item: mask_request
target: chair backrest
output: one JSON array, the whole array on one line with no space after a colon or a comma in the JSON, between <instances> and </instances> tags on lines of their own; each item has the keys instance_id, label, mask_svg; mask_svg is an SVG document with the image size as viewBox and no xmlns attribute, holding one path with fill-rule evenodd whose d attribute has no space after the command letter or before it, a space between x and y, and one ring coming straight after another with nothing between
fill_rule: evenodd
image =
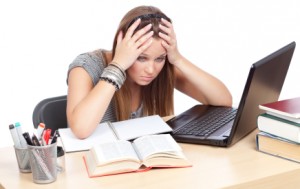
<instances>
[{"instance_id":1,"label":"chair backrest","mask_svg":"<svg viewBox=\"0 0 300 189\"><path fill-rule=\"evenodd\" d=\"M67 128L66 107L67 100L67 96L65 94L64 96L60 96L56 97L48 98L41 101L36 105L33 111L32 119L34 127L34 128L38 128L39 123L43 123L47 126L45 127L48 128L52 129L52 133L51 133L53 136L54 131L58 129L59 128Z\"/></svg>"}]
</instances>

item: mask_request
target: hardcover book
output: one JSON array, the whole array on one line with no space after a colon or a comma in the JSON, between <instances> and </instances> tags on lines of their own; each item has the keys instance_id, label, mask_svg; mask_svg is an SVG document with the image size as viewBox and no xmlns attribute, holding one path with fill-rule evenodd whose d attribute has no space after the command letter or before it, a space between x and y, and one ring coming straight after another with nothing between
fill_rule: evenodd
<instances>
[{"instance_id":1,"label":"hardcover book","mask_svg":"<svg viewBox=\"0 0 300 189\"><path fill-rule=\"evenodd\" d=\"M85 153L83 157L89 177L94 177L111 175L132 172L138 172L150 170L152 168L161 168L190 167L191 165L183 153L181 148L172 137L171 135L167 134L161 134L159 135L149 135L140 137L131 142L123 140L120 140L112 142L104 143L93 146L90 150Z\"/></svg>"},{"instance_id":2,"label":"hardcover book","mask_svg":"<svg viewBox=\"0 0 300 189\"><path fill-rule=\"evenodd\" d=\"M276 116L270 115L266 113L262 114L260 114L257 119L257 126L259 130L274 135L293 141L299 143L300 141L300 124L280 118Z\"/></svg>"},{"instance_id":3,"label":"hardcover book","mask_svg":"<svg viewBox=\"0 0 300 189\"><path fill-rule=\"evenodd\" d=\"M300 163L300 144L295 142L291 141L272 135L263 132L259 132L256 136L256 138L257 150L274 156L282 158Z\"/></svg>"},{"instance_id":4,"label":"hardcover book","mask_svg":"<svg viewBox=\"0 0 300 189\"><path fill-rule=\"evenodd\" d=\"M288 118L300 119L300 97L296 97L298 98L294 98L282 100L264 104L259 105L259 108L263 110L267 111L267 113L271 113L284 116Z\"/></svg>"}]
</instances>

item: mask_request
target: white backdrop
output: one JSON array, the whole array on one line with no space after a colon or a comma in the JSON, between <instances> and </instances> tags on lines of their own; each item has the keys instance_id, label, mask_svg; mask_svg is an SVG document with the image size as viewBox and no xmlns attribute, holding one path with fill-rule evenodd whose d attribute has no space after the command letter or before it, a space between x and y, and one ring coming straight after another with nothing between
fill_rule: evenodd
<instances>
[{"instance_id":1,"label":"white backdrop","mask_svg":"<svg viewBox=\"0 0 300 189\"><path fill-rule=\"evenodd\" d=\"M179 50L190 60L200 67L221 79L228 87L232 93L235 105L239 102L249 69L251 64L292 41L300 42L300 20L299 3L295 0L253 0L249 1L229 0L213 0L201 1L187 0L183 1L165 0L154 0L150 1L142 0L112 0L108 1L94 0L72 0L68 1L58 0L45 1L35 0L12 0L8 1L0 1L0 59L1 63L0 78L1 82L0 105L0 147L12 145L8 127L10 123L20 122L24 127L24 131L33 129L32 120L32 111L36 104L44 98L67 94L66 75L68 66L78 54L100 48L111 49L113 37L120 20L127 11L138 5L153 5L158 7L166 13L173 21L178 40ZM300 76L299 50L297 47L281 94L280 99L300 96L300 88L298 83ZM176 92L175 97L175 113L177 114L198 103L188 97Z\"/></svg>"}]
</instances>

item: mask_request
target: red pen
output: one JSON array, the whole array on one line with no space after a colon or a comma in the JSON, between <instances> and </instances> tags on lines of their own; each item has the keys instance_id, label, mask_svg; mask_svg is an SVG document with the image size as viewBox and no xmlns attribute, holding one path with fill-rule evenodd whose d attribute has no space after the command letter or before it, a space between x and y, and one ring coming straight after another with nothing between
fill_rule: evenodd
<instances>
[{"instance_id":1,"label":"red pen","mask_svg":"<svg viewBox=\"0 0 300 189\"><path fill-rule=\"evenodd\" d=\"M46 129L43 134L43 138L45 142L45 145L48 145L49 144L49 140L51 136L51 129Z\"/></svg>"}]
</instances>

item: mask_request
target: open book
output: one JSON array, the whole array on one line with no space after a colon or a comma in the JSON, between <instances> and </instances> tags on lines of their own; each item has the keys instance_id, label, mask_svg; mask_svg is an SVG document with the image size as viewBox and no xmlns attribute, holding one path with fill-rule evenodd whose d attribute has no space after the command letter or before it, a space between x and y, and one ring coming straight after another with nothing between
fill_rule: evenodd
<instances>
[{"instance_id":1,"label":"open book","mask_svg":"<svg viewBox=\"0 0 300 189\"><path fill-rule=\"evenodd\" d=\"M72 132L70 128L63 128L59 129L59 132L62 143L66 152L82 151L90 149L93 145L108 142L119 140L132 140L141 136L155 134L168 133L172 131L172 129L161 117L157 115L152 115L154 116L150 116L116 122L105 122L98 125L98 126L92 135L85 139L78 139Z\"/></svg>"},{"instance_id":2,"label":"open book","mask_svg":"<svg viewBox=\"0 0 300 189\"><path fill-rule=\"evenodd\" d=\"M162 134L160 135L149 135L140 137L131 142L123 140L99 144L94 146L88 151L84 154L83 158L86 166L89 177L93 177L111 175L123 173L132 172L146 171L152 168L157 167L190 167L191 165L184 155L181 148L173 138L168 134Z\"/></svg>"}]
</instances>

